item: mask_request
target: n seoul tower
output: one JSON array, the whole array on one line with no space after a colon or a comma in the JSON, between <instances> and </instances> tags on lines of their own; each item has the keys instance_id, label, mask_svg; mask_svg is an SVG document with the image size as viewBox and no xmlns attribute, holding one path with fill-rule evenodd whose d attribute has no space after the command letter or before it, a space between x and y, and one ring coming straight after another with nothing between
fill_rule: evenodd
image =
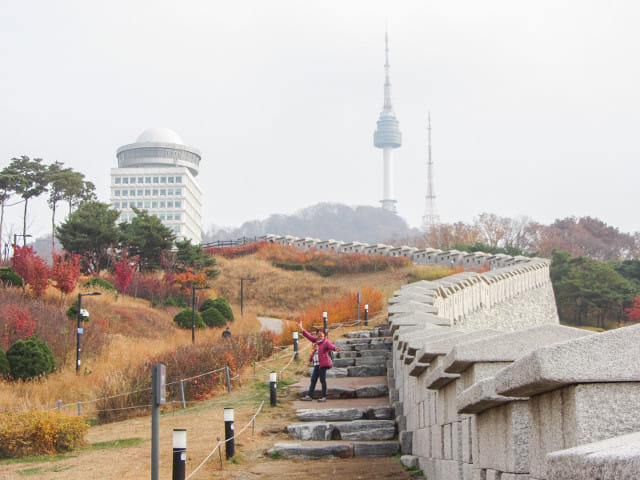
<instances>
[{"instance_id":1,"label":"n seoul tower","mask_svg":"<svg viewBox=\"0 0 640 480\"><path fill-rule=\"evenodd\" d=\"M384 103L382 111L377 122L377 128L374 134L374 147L383 149L383 199L381 200L382 208L395 213L397 200L394 199L393 186L393 175L392 150L401 146L401 140L402 136L399 127L399 123L392 108L391 97L391 87L389 71L390 67L389 62L388 34L385 31L385 66Z\"/></svg>"}]
</instances>

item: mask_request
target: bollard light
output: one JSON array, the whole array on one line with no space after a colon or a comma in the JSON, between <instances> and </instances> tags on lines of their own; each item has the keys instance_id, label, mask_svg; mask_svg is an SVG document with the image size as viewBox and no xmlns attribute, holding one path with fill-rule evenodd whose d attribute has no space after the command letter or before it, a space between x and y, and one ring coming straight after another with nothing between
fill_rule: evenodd
<instances>
[{"instance_id":1,"label":"bollard light","mask_svg":"<svg viewBox=\"0 0 640 480\"><path fill-rule=\"evenodd\" d=\"M327 335L328 329L328 322L327 311L323 312L323 324L324 334Z\"/></svg>"},{"instance_id":2,"label":"bollard light","mask_svg":"<svg viewBox=\"0 0 640 480\"><path fill-rule=\"evenodd\" d=\"M228 460L233 457L235 453L234 436L234 408L226 407L228 408L224 408L224 412L223 416L225 424L225 441L226 459Z\"/></svg>"},{"instance_id":3,"label":"bollard light","mask_svg":"<svg viewBox=\"0 0 640 480\"><path fill-rule=\"evenodd\" d=\"M275 372L271 372L270 375L270 405L272 406L276 406L277 402L277 395L276 391L277 383L277 373Z\"/></svg>"},{"instance_id":4,"label":"bollard light","mask_svg":"<svg viewBox=\"0 0 640 480\"><path fill-rule=\"evenodd\" d=\"M296 331L297 332L293 332L293 340L294 356L294 360L298 360L299 356L298 343L298 332Z\"/></svg>"},{"instance_id":5,"label":"bollard light","mask_svg":"<svg viewBox=\"0 0 640 480\"><path fill-rule=\"evenodd\" d=\"M172 480L185 480L187 439L187 433L186 429L173 429L173 471Z\"/></svg>"},{"instance_id":6,"label":"bollard light","mask_svg":"<svg viewBox=\"0 0 640 480\"><path fill-rule=\"evenodd\" d=\"M364 308L365 310L364 314L364 318L365 326L368 326L369 304L365 304Z\"/></svg>"}]
</instances>

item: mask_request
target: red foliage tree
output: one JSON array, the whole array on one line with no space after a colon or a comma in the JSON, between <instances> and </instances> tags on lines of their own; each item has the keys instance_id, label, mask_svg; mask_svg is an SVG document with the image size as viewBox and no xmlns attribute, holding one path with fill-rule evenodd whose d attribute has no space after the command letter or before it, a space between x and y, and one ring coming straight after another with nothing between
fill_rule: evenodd
<instances>
[{"instance_id":1,"label":"red foliage tree","mask_svg":"<svg viewBox=\"0 0 640 480\"><path fill-rule=\"evenodd\" d=\"M129 257L126 248L121 252L121 257L119 261L115 262L114 266L116 279L116 288L124 295L131 281L133 274L137 267L139 262L139 256Z\"/></svg>"},{"instance_id":2,"label":"red foliage tree","mask_svg":"<svg viewBox=\"0 0 640 480\"><path fill-rule=\"evenodd\" d=\"M27 246L21 247L14 245L14 255L11 259L12 268L17 272L32 289L36 297L40 297L45 292L49 282L49 269L44 260L35 253L32 247Z\"/></svg>"},{"instance_id":3,"label":"red foliage tree","mask_svg":"<svg viewBox=\"0 0 640 480\"><path fill-rule=\"evenodd\" d=\"M635 297L633 301L633 306L624 310L627 315L628 322L640 322L640 297Z\"/></svg>"},{"instance_id":4,"label":"red foliage tree","mask_svg":"<svg viewBox=\"0 0 640 480\"><path fill-rule=\"evenodd\" d=\"M16 342L16 341L25 339L32 336L36 328L36 322L32 320L29 310L26 308L15 305L6 305L3 310L3 315L6 319L5 328L5 333L8 338L8 346Z\"/></svg>"},{"instance_id":5,"label":"red foliage tree","mask_svg":"<svg viewBox=\"0 0 640 480\"><path fill-rule=\"evenodd\" d=\"M61 292L61 295L68 295L75 289L80 273L80 256L77 254L57 254L56 252L52 252L53 265L51 269L51 279L53 282L53 286Z\"/></svg>"}]
</instances>

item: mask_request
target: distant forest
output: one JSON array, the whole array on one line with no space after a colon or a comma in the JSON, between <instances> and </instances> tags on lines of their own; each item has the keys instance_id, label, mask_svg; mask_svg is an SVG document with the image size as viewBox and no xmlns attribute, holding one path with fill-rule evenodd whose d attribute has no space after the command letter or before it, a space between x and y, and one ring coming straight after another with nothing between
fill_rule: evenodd
<instances>
[{"instance_id":1,"label":"distant forest","mask_svg":"<svg viewBox=\"0 0 640 480\"><path fill-rule=\"evenodd\" d=\"M481 214L471 223L440 224L426 232L409 228L405 221L396 215L380 208L368 207L351 207L339 204L322 203L290 215L273 215L263 221L246 222L238 229L212 229L205 234L205 241L236 239L244 236L253 237L267 233L349 241L355 240L368 243L384 243L397 246L406 245L424 248L452 249L514 255L539 256L552 259L551 276L561 323L607 329L640 320L640 232L624 233L598 219L590 217L570 217L556 220L549 225L544 225L526 217L510 218L488 213Z\"/></svg>"}]
</instances>

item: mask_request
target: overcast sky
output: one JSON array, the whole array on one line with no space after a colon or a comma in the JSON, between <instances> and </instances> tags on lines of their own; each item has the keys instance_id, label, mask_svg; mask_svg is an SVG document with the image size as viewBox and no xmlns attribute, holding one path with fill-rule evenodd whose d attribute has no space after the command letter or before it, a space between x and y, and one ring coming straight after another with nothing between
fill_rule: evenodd
<instances>
[{"instance_id":1,"label":"overcast sky","mask_svg":"<svg viewBox=\"0 0 640 480\"><path fill-rule=\"evenodd\" d=\"M571 215L596 217L627 232L640 230L639 152L640 78L640 4L632 1L370 1L108 1L3 1L0 9L0 168L22 153L51 163L57 160L85 174L97 186L99 199L108 202L109 169L117 166L115 150L133 141L146 127L163 126L175 130L187 144L203 152L199 180L204 190L203 226L231 226L327 201L356 205L377 205L382 196L382 151L373 147L373 132L383 101L385 23L389 30L392 98L403 136L403 146L394 151L395 187L399 215L416 227L425 212L428 110L431 114L437 210L444 222L469 221L484 211L511 217L525 215L543 223ZM49 212L43 200L34 205L30 233L48 233ZM20 207L11 207L6 228L19 229Z\"/></svg>"}]
</instances>

